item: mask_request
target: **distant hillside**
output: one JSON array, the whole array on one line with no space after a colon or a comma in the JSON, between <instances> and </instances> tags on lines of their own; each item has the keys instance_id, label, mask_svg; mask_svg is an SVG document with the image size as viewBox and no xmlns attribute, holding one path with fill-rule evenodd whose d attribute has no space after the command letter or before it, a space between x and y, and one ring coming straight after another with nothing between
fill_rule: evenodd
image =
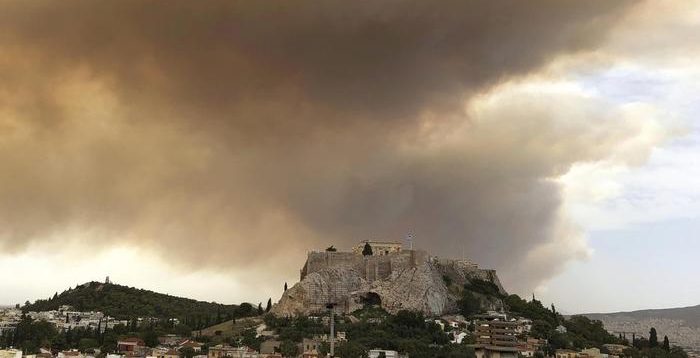
<instances>
[{"instance_id":1,"label":"distant hillside","mask_svg":"<svg viewBox=\"0 0 700 358\"><path fill-rule=\"evenodd\" d=\"M651 327L656 328L660 336L667 335L672 342L684 347L696 350L700 350L700 305L696 306L664 309L652 309L627 312L584 314L589 318L602 321L607 329L612 332L633 332L639 337L647 337ZM628 339L631 334L627 333Z\"/></svg>"},{"instance_id":2,"label":"distant hillside","mask_svg":"<svg viewBox=\"0 0 700 358\"><path fill-rule=\"evenodd\" d=\"M650 309L627 312L605 313L598 313L584 314L592 319L599 319L599 320L615 318L626 318L638 320L649 319L657 319L680 320L684 321L688 326L693 327L700 328L700 305L686 307L662 309Z\"/></svg>"},{"instance_id":3,"label":"distant hillside","mask_svg":"<svg viewBox=\"0 0 700 358\"><path fill-rule=\"evenodd\" d=\"M100 311L119 319L131 319L137 317L175 318L192 326L213 324L236 317L250 316L254 314L252 306L248 304L236 305L227 305L200 301L168 295L146 290L113 284L107 284L96 282L90 282L71 289L67 290L47 300L39 300L22 308L25 311L41 311L54 310L63 305L69 305L80 311Z\"/></svg>"}]
</instances>

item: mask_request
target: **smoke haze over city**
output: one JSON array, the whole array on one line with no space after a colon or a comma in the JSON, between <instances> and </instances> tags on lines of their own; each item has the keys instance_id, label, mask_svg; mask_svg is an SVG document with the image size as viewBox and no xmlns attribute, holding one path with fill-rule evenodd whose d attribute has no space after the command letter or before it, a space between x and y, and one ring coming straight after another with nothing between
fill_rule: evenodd
<instances>
[{"instance_id":1,"label":"smoke haze over city","mask_svg":"<svg viewBox=\"0 0 700 358\"><path fill-rule=\"evenodd\" d=\"M692 238L699 222L700 185L696 184L700 138L696 117L700 108L694 101L700 69L693 59L698 53L699 8L691 3L652 1L390 1L376 2L82 1L0 1L0 268L23 267L25 278L9 279L9 290L0 290L0 304L44 297L89 279L111 275L115 281L184 295L196 290L195 298L228 302L259 301L280 295L283 282L298 280L298 268L308 250L332 246L348 248L364 238L400 241L411 232L416 246L443 257L466 257L485 267L497 269L505 287L524 296L535 292L549 301L568 300L567 310L610 310L624 308L626 298L584 303L570 297L578 291L562 278L595 288L602 271L668 244L668 251L698 247ZM700 303L700 287L690 287L674 300L651 292L631 308ZM50 270L55 275L30 282L25 277ZM631 278L646 266L642 262L627 267ZM613 295L615 287L602 285L602 295ZM693 264L679 252L681 266ZM188 292L175 284L186 281Z\"/></svg>"}]
</instances>

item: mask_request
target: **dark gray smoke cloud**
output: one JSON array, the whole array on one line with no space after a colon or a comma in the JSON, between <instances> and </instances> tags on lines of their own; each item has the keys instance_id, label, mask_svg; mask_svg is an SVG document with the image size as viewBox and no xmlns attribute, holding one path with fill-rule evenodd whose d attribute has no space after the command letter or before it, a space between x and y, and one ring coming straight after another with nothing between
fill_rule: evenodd
<instances>
[{"instance_id":1,"label":"dark gray smoke cloud","mask_svg":"<svg viewBox=\"0 0 700 358\"><path fill-rule=\"evenodd\" d=\"M631 6L631 1L493 1L393 1L0 1L0 244L4 251L16 252L49 240L77 240L91 248L125 243L157 251L193 267L282 271L296 268L306 249L330 245L345 246L365 238L399 239L409 231L416 233L419 245L438 255L466 255L487 266L497 267L516 289L530 288L584 250L561 212L561 192L554 179L576 162L605 158L615 147L616 140L629 134L627 129L560 117L565 112L598 116L577 103L558 111L549 100L505 98L483 111L464 110L495 86L532 73L558 57L593 50L620 16Z\"/></svg>"}]
</instances>

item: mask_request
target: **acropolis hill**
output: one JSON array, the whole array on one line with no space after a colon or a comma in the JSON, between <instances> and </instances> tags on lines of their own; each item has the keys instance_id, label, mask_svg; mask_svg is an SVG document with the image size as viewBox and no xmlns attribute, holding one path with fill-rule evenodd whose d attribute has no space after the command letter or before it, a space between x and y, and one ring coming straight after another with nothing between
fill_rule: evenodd
<instances>
[{"instance_id":1,"label":"acropolis hill","mask_svg":"<svg viewBox=\"0 0 700 358\"><path fill-rule=\"evenodd\" d=\"M502 293L506 293L500 283L495 270L482 269L468 260L438 258L431 256L424 250L406 249L399 243L390 242L362 241L350 251L320 251L309 252L305 263L300 273L300 281L285 292L280 300L272 309L272 313L279 316L289 316L299 314L308 315L324 311L329 303L333 303L339 313L349 313L361 308L368 304L379 305L389 312L394 313L403 309L420 311L427 315L439 315L456 312L457 308L456 302L460 297L462 287L473 280L482 280L494 283ZM501 309L503 304L499 298L482 296L481 302L484 309ZM372 254L362 254L366 244L372 248Z\"/></svg>"}]
</instances>

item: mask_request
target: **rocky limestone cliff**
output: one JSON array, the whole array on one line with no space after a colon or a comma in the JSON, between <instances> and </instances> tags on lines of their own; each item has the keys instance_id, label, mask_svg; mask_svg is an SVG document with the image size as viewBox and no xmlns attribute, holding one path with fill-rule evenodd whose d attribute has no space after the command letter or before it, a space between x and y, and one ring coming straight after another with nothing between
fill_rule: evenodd
<instances>
[{"instance_id":1,"label":"rocky limestone cliff","mask_svg":"<svg viewBox=\"0 0 700 358\"><path fill-rule=\"evenodd\" d=\"M348 260L317 268L312 272L302 272L303 279L285 292L279 302L273 306L271 312L277 316L310 315L325 311L327 304L335 302L337 313L349 313L368 305L379 305L390 313L395 313L401 310L411 310L420 311L429 316L435 316L456 312L462 289L466 283L476 279L494 283L502 294L506 294L498 279L495 271L480 269L473 264L460 260L447 260L412 254L409 257L419 257L419 260L404 260L410 255L404 254L381 258L389 268L386 275L377 276L368 274L367 265L376 265L376 257L359 257L355 260ZM499 298L476 293L484 310L502 310L503 303Z\"/></svg>"}]
</instances>

